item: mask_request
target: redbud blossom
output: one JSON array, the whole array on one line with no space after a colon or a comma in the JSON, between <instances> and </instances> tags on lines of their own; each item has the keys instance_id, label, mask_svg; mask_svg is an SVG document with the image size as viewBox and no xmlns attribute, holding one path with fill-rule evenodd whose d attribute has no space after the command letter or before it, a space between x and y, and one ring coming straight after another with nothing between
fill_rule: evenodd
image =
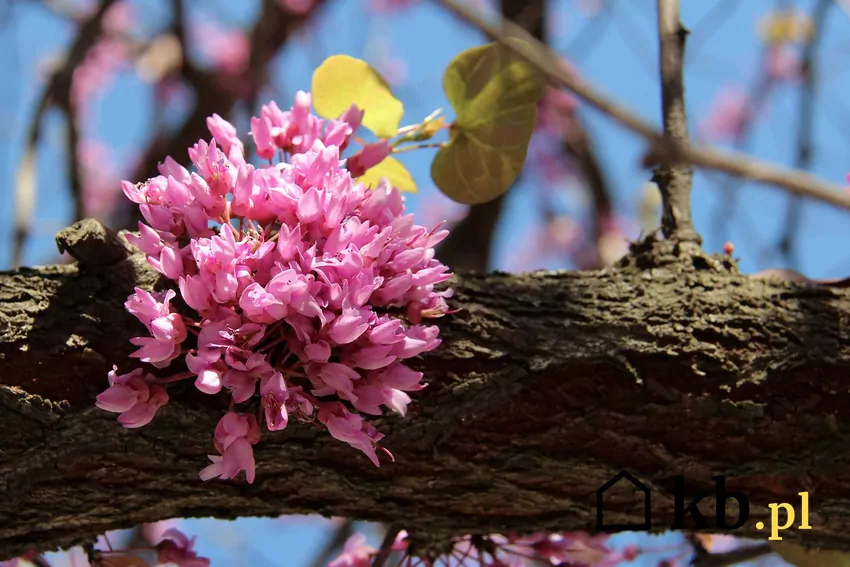
<instances>
[{"instance_id":1,"label":"redbud blossom","mask_svg":"<svg viewBox=\"0 0 850 567\"><path fill-rule=\"evenodd\" d=\"M149 374L143 374L142 369L137 369L127 374L118 375L116 366L108 375L110 387L96 397L96 406L106 411L120 413L118 420L124 427L133 428L144 426L150 422L159 408L166 404L169 398L165 388L153 383L154 377Z\"/></svg>"},{"instance_id":2,"label":"redbud blossom","mask_svg":"<svg viewBox=\"0 0 850 567\"><path fill-rule=\"evenodd\" d=\"M169 378L156 378L138 369L122 377L110 372L110 388L98 397L98 407L120 413L119 421L130 428L145 425L168 399L164 385L177 380L193 379L196 389L208 395L229 395L232 405L215 430L214 443L218 453L200 475L202 479L233 479L243 470L249 483L255 478L253 445L260 440L259 418L269 431L283 430L295 421L322 424L332 436L363 452L378 467L377 444L384 437L365 417L382 415L385 410L404 415L411 400L409 393L424 389L423 375L408 368L404 361L438 347L438 328L422 322L451 313L446 302L452 291L434 289L451 277L447 267L434 258L434 248L449 232L416 225L412 215L405 215L403 195L384 179L372 190L355 181L350 167L372 168L390 153L386 139L367 146L346 163L341 154L362 122L364 112L353 105L336 120L322 120L310 112L311 95L299 91L291 110L283 111L272 101L250 123L258 155L272 163L257 167L248 162L234 126L216 114L206 121L213 139L200 140L187 150L194 169L190 171L169 156L158 168L161 174L140 184L121 182L125 196L138 205L145 220L128 240L146 255L148 263L172 283L170 289L154 293L138 288L124 305L140 321L149 335L130 339L139 348L132 356L159 369L178 360L186 365ZM259 412L235 408L259 395Z\"/></svg>"},{"instance_id":3,"label":"redbud blossom","mask_svg":"<svg viewBox=\"0 0 850 567\"><path fill-rule=\"evenodd\" d=\"M369 567L373 556L378 550L367 545L365 535L359 533L355 533L346 540L342 552L338 557L328 564L328 567Z\"/></svg>"},{"instance_id":4,"label":"redbud blossom","mask_svg":"<svg viewBox=\"0 0 850 567\"><path fill-rule=\"evenodd\" d=\"M360 177L369 169L377 165L390 155L392 148L386 139L381 141L365 145L360 152L347 159L346 166L353 177Z\"/></svg>"},{"instance_id":5,"label":"redbud blossom","mask_svg":"<svg viewBox=\"0 0 850 567\"><path fill-rule=\"evenodd\" d=\"M190 539L176 528L171 528L164 533L162 541L156 546L157 556L157 562L160 564L172 564L178 567L210 567L210 559L199 557L193 549L195 540L194 537Z\"/></svg>"}]
</instances>

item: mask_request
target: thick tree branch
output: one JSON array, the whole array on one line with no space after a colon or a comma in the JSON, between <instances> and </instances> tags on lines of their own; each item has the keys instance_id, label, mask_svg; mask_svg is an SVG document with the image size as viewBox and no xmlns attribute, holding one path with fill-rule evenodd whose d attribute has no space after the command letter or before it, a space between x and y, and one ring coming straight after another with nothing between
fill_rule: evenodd
<instances>
[{"instance_id":1,"label":"thick tree branch","mask_svg":"<svg viewBox=\"0 0 850 567\"><path fill-rule=\"evenodd\" d=\"M689 139L685 102L683 74L685 42L688 32L681 24L678 0L657 0L659 51L663 129L665 138L677 144L687 143ZM657 166L653 177L659 188L662 198L662 231L666 237L684 243L699 245L701 240L692 223L690 200L693 172L692 166L684 161L671 161Z\"/></svg>"},{"instance_id":2,"label":"thick tree branch","mask_svg":"<svg viewBox=\"0 0 850 567\"><path fill-rule=\"evenodd\" d=\"M98 239L114 240L94 223L82 223L60 235L64 247L85 264L41 267L0 274L0 538L0 557L84 543L103 531L174 517L278 516L289 513L318 513L386 523L401 521L415 539L475 533L595 529L595 490L624 467L653 489L653 528L661 531L673 523L672 476L684 473L689 494L713 488L712 474L728 474L727 488L744 492L750 500L751 519L736 535L764 538L755 522L769 522L767 503L796 501L798 491L810 491L810 530L783 531L785 539L828 548L850 549L850 425L841 411L850 404L847 382L850 360L850 288L747 277L701 263L676 263L644 272L640 256L627 267L596 272L475 275L455 278L453 303L463 311L439 321L444 344L415 363L431 384L417 396L407 417L377 422L397 460L376 469L362 454L314 429L295 425L264 437L256 447L257 482L200 482L198 472L211 452L213 427L227 408L227 398L202 395L190 385L171 389L172 399L151 424L135 431L121 428L113 415L93 408L94 396L106 387L106 373L113 363L130 369L128 339L144 329L121 305L136 284L151 289L159 280L140 255L128 255L117 242L94 255ZM605 506L606 522L642 522L641 499L625 498Z\"/></svg>"},{"instance_id":3,"label":"thick tree branch","mask_svg":"<svg viewBox=\"0 0 850 567\"><path fill-rule=\"evenodd\" d=\"M794 194L822 201L846 209L850 209L850 195L846 194L843 186L824 181L803 171L779 167L737 152L722 151L704 145L677 143L668 140L651 124L600 92L593 86L572 76L559 65L557 56L520 28L503 19L499 25L490 24L486 19L457 0L441 0L443 5L496 40L504 44L540 70L552 84L568 89L588 103L628 129L644 137L650 142L651 148L645 162L651 164L684 160L694 165L727 173L783 188ZM512 38L519 39L523 42L507 42Z\"/></svg>"}]
</instances>

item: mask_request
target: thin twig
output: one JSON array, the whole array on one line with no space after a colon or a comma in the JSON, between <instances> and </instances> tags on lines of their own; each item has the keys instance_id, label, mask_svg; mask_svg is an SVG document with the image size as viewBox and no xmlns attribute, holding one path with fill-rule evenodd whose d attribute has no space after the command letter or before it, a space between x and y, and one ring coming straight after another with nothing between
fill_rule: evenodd
<instances>
[{"instance_id":1,"label":"thin twig","mask_svg":"<svg viewBox=\"0 0 850 567\"><path fill-rule=\"evenodd\" d=\"M830 7L834 4L833 0L819 0L813 10L812 20L814 27L814 34L804 47L801 59L801 67L800 71L803 84L800 92L796 166L801 169L810 169L813 151L812 144L814 131L815 69L816 55L823 33ZM786 257L788 265L795 268L798 264L794 257L794 239L799 230L802 217L803 204L799 196L792 196L788 204L784 230L778 244L779 251Z\"/></svg>"},{"instance_id":2,"label":"thin twig","mask_svg":"<svg viewBox=\"0 0 850 567\"><path fill-rule=\"evenodd\" d=\"M325 567L333 558L333 554L342 547L348 539L354 532L354 522L349 519L345 519L339 526L335 528L331 537L321 550L315 557L311 564L312 567Z\"/></svg>"},{"instance_id":3,"label":"thin twig","mask_svg":"<svg viewBox=\"0 0 850 567\"><path fill-rule=\"evenodd\" d=\"M783 188L795 194L822 201L850 211L850 195L845 194L843 186L827 182L805 172L776 166L739 153L722 151L706 146L689 143L681 144L669 141L649 123L598 91L588 83L573 76L559 65L557 56L523 30L502 19L499 25L489 24L486 19L457 0L440 0L444 6L516 53L544 74L551 83L570 90L588 103L628 129L645 137L651 143L651 152L644 161L647 165L664 161L686 160L694 165L727 173ZM508 42L512 39L518 39L522 41Z\"/></svg>"},{"instance_id":4,"label":"thin twig","mask_svg":"<svg viewBox=\"0 0 850 567\"><path fill-rule=\"evenodd\" d=\"M678 0L657 0L662 112L664 134L667 139L680 144L686 144L689 138L684 96L683 68L685 43L688 31L681 24ZM699 246L701 240L692 223L690 204L693 170L688 162L667 162L656 168L653 178L657 184L662 197L662 231L666 237L683 242L691 242Z\"/></svg>"},{"instance_id":5,"label":"thin twig","mask_svg":"<svg viewBox=\"0 0 850 567\"><path fill-rule=\"evenodd\" d=\"M390 524L386 530L384 539L378 552L375 556L371 567L383 567L391 554L393 545L402 528L395 524Z\"/></svg>"}]
</instances>

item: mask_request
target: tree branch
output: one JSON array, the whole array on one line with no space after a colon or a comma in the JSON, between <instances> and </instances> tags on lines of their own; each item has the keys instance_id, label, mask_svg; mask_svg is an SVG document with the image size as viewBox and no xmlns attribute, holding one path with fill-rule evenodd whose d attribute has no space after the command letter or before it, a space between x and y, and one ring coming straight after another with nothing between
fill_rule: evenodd
<instances>
[{"instance_id":1,"label":"tree branch","mask_svg":"<svg viewBox=\"0 0 850 567\"><path fill-rule=\"evenodd\" d=\"M249 66L242 80L250 81L250 92L244 98L234 90L232 81L226 85L218 83L213 73L197 69L190 65L184 71L184 76L196 93L196 104L183 123L170 134L161 135L151 140L131 179L144 180L158 175L158 164L170 155L179 162L187 161L186 148L192 147L198 140L209 136L205 119L214 113L228 116L236 103L243 98L252 101L256 93L262 86L266 67L281 47L293 34L322 8L325 0L316 0L307 14L295 14L285 11L279 2L272 0L263 0L259 15L248 35L251 40ZM135 230L140 217L137 207L132 207L124 225Z\"/></svg>"},{"instance_id":2,"label":"tree branch","mask_svg":"<svg viewBox=\"0 0 850 567\"><path fill-rule=\"evenodd\" d=\"M850 209L850 196L844 192L844 187L824 181L803 171L778 167L737 152L725 152L707 146L690 143L680 144L668 140L649 123L636 116L624 107L601 93L587 83L574 77L559 66L557 56L521 29L502 19L499 25L490 24L487 20L457 0L440 0L446 7L513 51L539 69L552 84L568 89L596 108L628 129L646 138L650 143L650 152L645 160L646 165L684 160L694 165L727 173L783 188L794 194L822 201L844 209ZM513 38L519 39L523 42L507 42Z\"/></svg>"},{"instance_id":3,"label":"tree branch","mask_svg":"<svg viewBox=\"0 0 850 567\"><path fill-rule=\"evenodd\" d=\"M816 53L821 41L830 7L835 3L831 0L818 0L813 10L812 21L814 28L814 34L804 47L801 59L801 70L802 88L800 92L796 165L800 169L809 169L812 159L812 144L814 125L815 77ZM798 264L795 260L793 246L795 237L799 230L803 204L799 196L792 196L788 204L784 230L778 245L779 250L788 260L788 264L794 267Z\"/></svg>"},{"instance_id":4,"label":"tree branch","mask_svg":"<svg viewBox=\"0 0 850 567\"><path fill-rule=\"evenodd\" d=\"M68 128L67 135L70 182L76 220L82 217L82 198L76 149L77 132L70 100L70 91L75 70L84 60L89 51L101 36L103 19L116 0L102 0L98 7L88 19L81 23L77 35L71 44L64 64L51 75L39 101L27 135L25 156L18 168L15 205L15 226L13 256L13 266L19 266L25 244L28 237L37 188L35 173L36 148L41 135L41 122L46 112L54 105L58 105L65 113L68 120Z\"/></svg>"},{"instance_id":5,"label":"tree branch","mask_svg":"<svg viewBox=\"0 0 850 567\"><path fill-rule=\"evenodd\" d=\"M158 287L159 278L140 254L127 255L113 245L94 255L98 239L113 239L95 223L81 223L62 233L63 246L84 264L23 269L0 274L0 454L0 558L85 543L104 531L176 517L234 517L313 513L386 523L404 518L411 537L421 541L471 533L595 530L595 490L624 467L652 489L653 529L669 527L673 521L672 475L685 474L688 498L713 487L712 474L727 474L727 488L748 495L751 520L734 535L763 538L756 521L769 522L768 503L797 501L797 492L808 491L811 530L786 530L785 539L825 548L850 549L850 483L847 479L850 427L842 412L850 403L847 382L850 364L850 288L748 277L686 261L647 272L633 265L598 272L471 275L455 277L453 304L464 311L440 320L442 346L414 362L430 385L417 396L406 418L384 418L376 422L396 460L376 468L362 455L326 434L294 424L282 432L266 433L256 447L257 481L249 486L242 480L201 482L197 473L208 461L214 426L227 409L227 397L201 395L191 385L170 389L171 400L150 425L134 430L122 429L113 415L92 406L112 364L131 368L129 339L144 330L122 305L135 286ZM625 498L605 504L606 522L643 522L642 500ZM711 518L711 504L701 508Z\"/></svg>"},{"instance_id":6,"label":"tree branch","mask_svg":"<svg viewBox=\"0 0 850 567\"><path fill-rule=\"evenodd\" d=\"M683 72L685 43L688 32L681 24L678 0L657 0L658 18L659 50L663 128L665 138L677 144L686 144L689 140L684 91ZM662 198L662 229L665 237L684 243L695 244L697 249L701 243L701 239L694 228L691 217L690 196L692 186L693 168L686 162L668 162L657 167L653 177L659 188Z\"/></svg>"}]
</instances>

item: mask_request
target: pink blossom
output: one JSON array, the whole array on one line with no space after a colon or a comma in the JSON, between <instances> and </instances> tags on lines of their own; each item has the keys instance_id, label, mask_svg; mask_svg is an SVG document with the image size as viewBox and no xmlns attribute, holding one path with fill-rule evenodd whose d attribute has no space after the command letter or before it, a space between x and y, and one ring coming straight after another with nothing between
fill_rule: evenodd
<instances>
[{"instance_id":1,"label":"pink blossom","mask_svg":"<svg viewBox=\"0 0 850 567\"><path fill-rule=\"evenodd\" d=\"M255 476L255 465L252 445L258 443L260 434L256 418L253 414L239 414L230 410L219 422L215 431L215 445L220 454L207 456L213 462L200 472L200 478L205 481L214 478L231 479L236 477L238 473L244 470L248 484L253 483Z\"/></svg>"},{"instance_id":2,"label":"pink blossom","mask_svg":"<svg viewBox=\"0 0 850 567\"><path fill-rule=\"evenodd\" d=\"M367 545L365 535L359 533L355 533L346 540L342 552L338 557L328 564L328 567L369 567L373 556L377 550Z\"/></svg>"},{"instance_id":3,"label":"pink blossom","mask_svg":"<svg viewBox=\"0 0 850 567\"><path fill-rule=\"evenodd\" d=\"M747 96L742 92L735 90L723 90L716 97L707 115L700 124L699 129L700 134L710 140L717 141L733 141L741 135L742 129L747 122L751 112Z\"/></svg>"},{"instance_id":4,"label":"pink blossom","mask_svg":"<svg viewBox=\"0 0 850 567\"><path fill-rule=\"evenodd\" d=\"M159 408L166 404L169 398L165 388L154 383L154 377L149 374L144 374L141 369L136 369L127 374L118 375L116 366L108 374L110 387L105 391L97 396L96 406L103 410L122 414L118 418L119 423L128 428L136 428L146 425L152 420Z\"/></svg>"},{"instance_id":5,"label":"pink blossom","mask_svg":"<svg viewBox=\"0 0 850 567\"><path fill-rule=\"evenodd\" d=\"M414 5L419 0L371 0L367 5L369 10L380 13L391 13L408 9Z\"/></svg>"},{"instance_id":6,"label":"pink blossom","mask_svg":"<svg viewBox=\"0 0 850 567\"><path fill-rule=\"evenodd\" d=\"M163 539L157 546L157 560L159 564L174 564L178 567L210 567L210 560L206 558L198 557L196 552L193 550L195 539L194 537L190 539L181 532L175 528L170 528L162 535Z\"/></svg>"},{"instance_id":7,"label":"pink blossom","mask_svg":"<svg viewBox=\"0 0 850 567\"><path fill-rule=\"evenodd\" d=\"M364 453L376 466L380 466L375 449L376 443L384 437L370 424L359 415L350 413L340 402L326 405L319 410L318 419L327 426L329 433L335 438L348 444Z\"/></svg>"},{"instance_id":8,"label":"pink blossom","mask_svg":"<svg viewBox=\"0 0 850 567\"><path fill-rule=\"evenodd\" d=\"M73 74L70 98L72 105L83 112L87 112L92 102L97 101L97 95L105 89L121 67L127 63L129 54L127 47L121 40L105 35L88 51L82 63L75 70Z\"/></svg>"},{"instance_id":9,"label":"pink blossom","mask_svg":"<svg viewBox=\"0 0 850 567\"><path fill-rule=\"evenodd\" d=\"M774 80L779 81L793 81L799 78L802 70L801 65L801 59L798 53L789 45L783 44L771 47L768 53L766 63L768 75Z\"/></svg>"},{"instance_id":10,"label":"pink blossom","mask_svg":"<svg viewBox=\"0 0 850 567\"><path fill-rule=\"evenodd\" d=\"M315 0L278 0L279 5L285 10L291 13L300 15L307 14L314 7Z\"/></svg>"},{"instance_id":11,"label":"pink blossom","mask_svg":"<svg viewBox=\"0 0 850 567\"><path fill-rule=\"evenodd\" d=\"M403 195L385 179L373 191L356 182L341 153L361 124L363 111L352 105L336 120L322 120L311 113L311 95L299 91L291 108L284 111L270 101L250 123L258 154L272 163L261 166L249 165L235 127L217 114L207 120L212 140L200 140L188 150L192 171L169 156L159 167L160 175L138 184L122 182L122 191L138 206L145 220L128 240L146 255L148 262L172 283L167 291L152 293L138 288L124 306L143 323L151 336L131 339L139 348L132 356L162 369L180 356L188 369L161 381L123 382L101 395L114 411L129 411L146 402L145 387L151 392L169 382L192 378L196 389L210 395L227 395L233 404L242 404L258 396L265 428L276 432L296 421L323 425L332 436L363 452L376 465L381 433L363 416L380 415L385 409L404 415L414 392L423 389L422 374L406 367L405 360L439 347L438 328L422 322L451 313L447 301L452 291L436 289L451 277L447 267L435 259L434 247L448 235L447 229L421 227L405 212ZM217 451L200 477L232 479L243 469L249 482L256 476L252 445L259 440L258 416L233 410L223 417L214 436ZM390 146L384 141L369 146L347 163L364 169L387 156Z\"/></svg>"},{"instance_id":12,"label":"pink blossom","mask_svg":"<svg viewBox=\"0 0 850 567\"><path fill-rule=\"evenodd\" d=\"M79 141L77 148L77 157L81 170L80 174L84 204L86 214L100 218L106 218L116 207L121 194L118 188L120 177L113 165L117 161L106 144L93 139L84 138Z\"/></svg>"},{"instance_id":13,"label":"pink blossom","mask_svg":"<svg viewBox=\"0 0 850 567\"><path fill-rule=\"evenodd\" d=\"M353 177L360 177L369 169L377 165L390 155L392 148L387 140L381 140L381 141L365 145L361 151L347 159L346 166Z\"/></svg>"},{"instance_id":14,"label":"pink blossom","mask_svg":"<svg viewBox=\"0 0 850 567\"><path fill-rule=\"evenodd\" d=\"M240 75L247 66L250 55L250 41L243 29L231 28L226 28L212 21L207 21L190 26L190 34L194 41L199 47L203 55L210 60L211 64L226 75L231 76Z\"/></svg>"},{"instance_id":15,"label":"pink blossom","mask_svg":"<svg viewBox=\"0 0 850 567\"><path fill-rule=\"evenodd\" d=\"M177 295L172 289L161 293L152 294L140 288L136 288L135 293L130 296L125 304L125 308L142 322L150 333L152 337L135 337L129 341L140 348L130 355L159 368L165 367L181 353L180 344L188 337L182 315L171 311L170 301Z\"/></svg>"}]
</instances>

